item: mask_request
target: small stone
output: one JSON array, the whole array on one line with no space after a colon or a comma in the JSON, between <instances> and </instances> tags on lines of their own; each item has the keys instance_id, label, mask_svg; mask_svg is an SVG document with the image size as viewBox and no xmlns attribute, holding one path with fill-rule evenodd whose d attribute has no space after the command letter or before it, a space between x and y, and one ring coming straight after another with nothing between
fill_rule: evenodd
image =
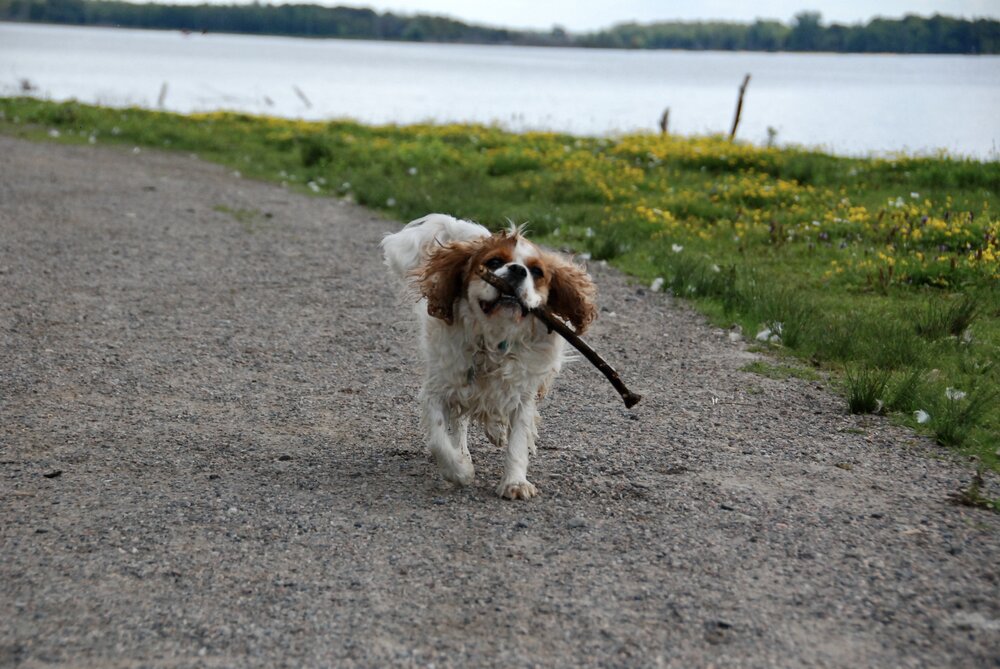
<instances>
[{"instance_id":1,"label":"small stone","mask_svg":"<svg viewBox=\"0 0 1000 669\"><path fill-rule=\"evenodd\" d=\"M62 475L63 471L61 470L53 470L53 471L43 474L44 478L52 479L56 478Z\"/></svg>"},{"instance_id":2,"label":"small stone","mask_svg":"<svg viewBox=\"0 0 1000 669\"><path fill-rule=\"evenodd\" d=\"M432 503L436 505L444 505L448 502L445 498L441 497L438 497L433 499Z\"/></svg>"},{"instance_id":3,"label":"small stone","mask_svg":"<svg viewBox=\"0 0 1000 669\"><path fill-rule=\"evenodd\" d=\"M278 461L290 461L293 457L287 454L283 454L277 457Z\"/></svg>"},{"instance_id":4,"label":"small stone","mask_svg":"<svg viewBox=\"0 0 1000 669\"><path fill-rule=\"evenodd\" d=\"M572 529L579 529L587 527L587 522L583 518L577 517L573 517L568 521L567 526Z\"/></svg>"}]
</instances>

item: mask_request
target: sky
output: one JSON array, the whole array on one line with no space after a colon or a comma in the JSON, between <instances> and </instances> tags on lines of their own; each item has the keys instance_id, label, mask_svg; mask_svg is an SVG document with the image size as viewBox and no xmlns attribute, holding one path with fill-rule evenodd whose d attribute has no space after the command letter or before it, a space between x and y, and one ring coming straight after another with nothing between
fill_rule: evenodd
<instances>
[{"instance_id":1,"label":"sky","mask_svg":"<svg viewBox=\"0 0 1000 669\"><path fill-rule=\"evenodd\" d=\"M449 16L466 22L513 28L548 29L557 24L571 31L581 32L595 30L626 21L648 22L674 20L691 21L709 19L749 22L757 18L767 18L790 22L796 13L804 10L819 11L825 22L853 23L866 22L875 16L898 18L909 12L926 16L936 13L966 18L983 17L1000 19L1000 0L756 0L749 2L742 0L596 0L493 0L489 2L471 2L467 0L390 0L386 1L318 0L323 4L335 5L366 6L376 10L410 14L423 13ZM268 0L275 4L302 0Z\"/></svg>"}]
</instances>

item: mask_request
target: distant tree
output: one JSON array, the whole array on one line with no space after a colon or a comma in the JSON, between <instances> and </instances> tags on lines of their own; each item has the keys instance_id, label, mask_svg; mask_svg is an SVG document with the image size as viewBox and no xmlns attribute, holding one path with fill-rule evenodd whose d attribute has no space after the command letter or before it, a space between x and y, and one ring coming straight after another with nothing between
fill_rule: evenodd
<instances>
[{"instance_id":1,"label":"distant tree","mask_svg":"<svg viewBox=\"0 0 1000 669\"><path fill-rule=\"evenodd\" d=\"M808 51L819 50L823 29L821 25L821 13L807 11L797 14L792 28L786 39L786 48L795 51Z\"/></svg>"},{"instance_id":2,"label":"distant tree","mask_svg":"<svg viewBox=\"0 0 1000 669\"><path fill-rule=\"evenodd\" d=\"M573 35L557 24L548 31L518 31L472 25L444 17L380 13L364 8L293 4L200 5L136 4L115 0L0 0L0 20L219 32L414 41L482 43L641 49L873 52L987 54L1000 53L1000 21L984 19L970 21L937 15L925 18L910 14L901 19L874 19L866 25L823 25L820 13L807 10L796 15L791 26L775 21L756 20L752 25L727 22L664 22L649 24L624 23L595 33Z\"/></svg>"},{"instance_id":3,"label":"distant tree","mask_svg":"<svg viewBox=\"0 0 1000 669\"><path fill-rule=\"evenodd\" d=\"M790 29L779 21L763 21L759 19L747 29L745 49L756 51L778 51L783 49Z\"/></svg>"}]
</instances>

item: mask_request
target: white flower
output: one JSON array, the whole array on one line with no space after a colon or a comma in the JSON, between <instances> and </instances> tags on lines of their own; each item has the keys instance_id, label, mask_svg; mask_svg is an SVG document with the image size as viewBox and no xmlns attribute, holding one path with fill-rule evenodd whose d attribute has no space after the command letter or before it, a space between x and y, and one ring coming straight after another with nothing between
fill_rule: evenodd
<instances>
[{"instance_id":1,"label":"white flower","mask_svg":"<svg viewBox=\"0 0 1000 669\"><path fill-rule=\"evenodd\" d=\"M930 420L931 416L925 411L923 409L914 411L914 416L918 424L925 424Z\"/></svg>"},{"instance_id":2,"label":"white flower","mask_svg":"<svg viewBox=\"0 0 1000 669\"><path fill-rule=\"evenodd\" d=\"M346 181L342 183L341 188L344 190L349 190L351 187L351 183Z\"/></svg>"},{"instance_id":3,"label":"white flower","mask_svg":"<svg viewBox=\"0 0 1000 669\"><path fill-rule=\"evenodd\" d=\"M713 264L710 268L714 273L720 273L721 269L717 264Z\"/></svg>"},{"instance_id":4,"label":"white flower","mask_svg":"<svg viewBox=\"0 0 1000 669\"><path fill-rule=\"evenodd\" d=\"M684 250L682 249L685 248L681 245L675 243L673 244L672 244L671 248L674 253L679 253Z\"/></svg>"},{"instance_id":5,"label":"white flower","mask_svg":"<svg viewBox=\"0 0 1000 669\"><path fill-rule=\"evenodd\" d=\"M53 128L48 131L48 133L49 137L56 138L60 137L60 133L61 134L59 130Z\"/></svg>"},{"instance_id":6,"label":"white flower","mask_svg":"<svg viewBox=\"0 0 1000 669\"><path fill-rule=\"evenodd\" d=\"M396 201L394 197L389 197L386 201L386 206L390 207L394 207L396 205Z\"/></svg>"},{"instance_id":7,"label":"white flower","mask_svg":"<svg viewBox=\"0 0 1000 669\"><path fill-rule=\"evenodd\" d=\"M821 225L820 221L816 220L812 220L811 223L813 226L820 227Z\"/></svg>"},{"instance_id":8,"label":"white flower","mask_svg":"<svg viewBox=\"0 0 1000 669\"><path fill-rule=\"evenodd\" d=\"M761 331L758 332L755 338L756 340L764 342L778 343L781 341L781 337L783 326L781 322L773 322L775 323L766 324Z\"/></svg>"},{"instance_id":9,"label":"white flower","mask_svg":"<svg viewBox=\"0 0 1000 669\"><path fill-rule=\"evenodd\" d=\"M947 387L945 391L945 395L949 400L956 401L962 400L966 397L967 393L963 391L956 389L952 387Z\"/></svg>"},{"instance_id":10,"label":"white flower","mask_svg":"<svg viewBox=\"0 0 1000 669\"><path fill-rule=\"evenodd\" d=\"M415 167L410 167L407 171L409 175L414 176L418 173L418 169Z\"/></svg>"},{"instance_id":11,"label":"white flower","mask_svg":"<svg viewBox=\"0 0 1000 669\"><path fill-rule=\"evenodd\" d=\"M592 228L588 227L585 231L585 235L589 238L594 236L594 232Z\"/></svg>"},{"instance_id":12,"label":"white flower","mask_svg":"<svg viewBox=\"0 0 1000 669\"><path fill-rule=\"evenodd\" d=\"M918 199L920 196L920 194L916 192L912 192L911 191L910 196L912 199Z\"/></svg>"},{"instance_id":13,"label":"white flower","mask_svg":"<svg viewBox=\"0 0 1000 669\"><path fill-rule=\"evenodd\" d=\"M664 283L663 277L656 277L650 285L650 291L657 292L661 291Z\"/></svg>"},{"instance_id":14,"label":"white flower","mask_svg":"<svg viewBox=\"0 0 1000 669\"><path fill-rule=\"evenodd\" d=\"M317 193L320 191L320 186L314 181L308 181L307 186L312 192Z\"/></svg>"}]
</instances>

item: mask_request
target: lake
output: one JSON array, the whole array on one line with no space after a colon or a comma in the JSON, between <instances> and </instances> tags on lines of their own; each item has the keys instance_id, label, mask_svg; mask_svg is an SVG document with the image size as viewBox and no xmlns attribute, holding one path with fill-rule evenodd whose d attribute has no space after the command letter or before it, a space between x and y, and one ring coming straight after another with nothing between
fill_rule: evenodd
<instances>
[{"instance_id":1,"label":"lake","mask_svg":"<svg viewBox=\"0 0 1000 669\"><path fill-rule=\"evenodd\" d=\"M926 56L598 50L494 46L422 44L165 32L0 23L0 95L18 95L22 78L37 86L35 95L116 106L159 107L180 112L224 109L307 119L353 118L367 123L462 122L495 123L514 130L542 129L592 135L655 129L665 106L670 108L670 131L684 135L728 132L743 75L751 73L738 137L761 145L767 142L769 127L776 130L776 143L815 146L840 154L928 153L943 149L953 154L996 160L1000 156L1000 56Z\"/></svg>"}]
</instances>

